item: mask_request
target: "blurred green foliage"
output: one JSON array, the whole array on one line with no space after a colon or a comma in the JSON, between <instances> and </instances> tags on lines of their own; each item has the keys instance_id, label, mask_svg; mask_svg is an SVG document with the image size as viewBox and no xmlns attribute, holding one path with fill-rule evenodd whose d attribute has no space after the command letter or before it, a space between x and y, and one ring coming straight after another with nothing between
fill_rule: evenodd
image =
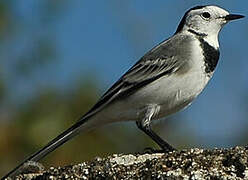
<instances>
[{"instance_id":1,"label":"blurred green foliage","mask_svg":"<svg viewBox=\"0 0 248 180\"><path fill-rule=\"evenodd\" d=\"M33 74L47 65L56 62L57 51L52 39L53 34L49 31L41 35L37 33L31 33L27 42L32 42L33 46L25 46L24 42L21 50L15 59L2 59L0 62L0 176L8 171L15 166L26 157L43 146L60 133L69 127L87 111L97 100L99 96L98 89L96 82L90 78L86 78L73 82L67 90L62 90L58 87L44 87L27 97L16 98L15 83L21 81L25 82L32 78ZM133 150L140 150L153 143L138 137L134 142L133 137L137 133L129 129L128 125L112 125L110 132L107 126L75 138L52 153L42 161L53 165L58 165L69 164L91 159L97 156L105 156L114 153L124 153ZM0 37L2 40L0 43L1 47L7 47L6 45L10 43L17 43L27 25L24 19L15 17L14 1L0 1ZM65 6L65 1L55 1L45 0L41 9L39 27L49 27L50 24L57 19ZM52 20L46 16L53 16Z\"/></svg>"}]
</instances>

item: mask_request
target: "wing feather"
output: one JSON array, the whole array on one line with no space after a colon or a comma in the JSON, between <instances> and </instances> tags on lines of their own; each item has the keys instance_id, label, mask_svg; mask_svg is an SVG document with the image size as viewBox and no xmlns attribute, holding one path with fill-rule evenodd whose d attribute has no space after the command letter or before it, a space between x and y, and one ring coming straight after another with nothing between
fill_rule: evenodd
<instances>
[{"instance_id":1,"label":"wing feather","mask_svg":"<svg viewBox=\"0 0 248 180\"><path fill-rule=\"evenodd\" d=\"M181 59L177 59L173 50L172 51L173 45L173 41L172 44L169 40L163 42L150 51L145 55L134 65L106 92L93 107L86 115L91 114L100 110L112 101L129 95L136 92L137 90L158 79L163 76L168 76L172 73L178 70L186 62Z\"/></svg>"},{"instance_id":2,"label":"wing feather","mask_svg":"<svg viewBox=\"0 0 248 180\"><path fill-rule=\"evenodd\" d=\"M172 57L164 59L148 60L145 61L142 59L137 63L127 72L105 93L93 107L90 111L89 114L97 109L102 108L106 105L111 101L115 99L129 95L135 92L139 89L153 81L157 80L158 79L163 76L170 75L171 73L176 71L180 66L177 66L178 62L177 64L174 58L174 61Z\"/></svg>"}]
</instances>

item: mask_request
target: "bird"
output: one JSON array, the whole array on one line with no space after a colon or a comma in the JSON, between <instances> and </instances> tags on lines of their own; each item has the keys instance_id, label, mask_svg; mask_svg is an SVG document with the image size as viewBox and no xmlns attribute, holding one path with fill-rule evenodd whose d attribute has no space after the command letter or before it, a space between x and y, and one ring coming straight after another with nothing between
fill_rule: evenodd
<instances>
[{"instance_id":1,"label":"bird","mask_svg":"<svg viewBox=\"0 0 248 180\"><path fill-rule=\"evenodd\" d=\"M231 14L226 10L216 5L203 5L196 6L186 11L179 24L174 34L169 38L163 41L150 50L142 57L104 93L92 108L73 125L56 137L41 149L30 156L19 165L7 174L5 177L13 177L24 164L29 161L38 161L57 148L81 132L107 124L122 121L135 121L138 128L150 137L154 141L158 144L162 151L168 152L176 149L164 140L152 130L151 125L152 121L171 115L189 106L196 97L201 93L212 77L217 65L220 54L218 36L220 31L224 25L233 20L239 19L244 17L243 15Z\"/></svg>"}]
</instances>

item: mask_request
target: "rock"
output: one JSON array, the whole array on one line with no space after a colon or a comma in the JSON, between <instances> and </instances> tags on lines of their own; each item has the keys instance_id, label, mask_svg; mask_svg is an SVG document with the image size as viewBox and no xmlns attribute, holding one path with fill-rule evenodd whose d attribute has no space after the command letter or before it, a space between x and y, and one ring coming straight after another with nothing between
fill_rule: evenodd
<instances>
[{"instance_id":1,"label":"rock","mask_svg":"<svg viewBox=\"0 0 248 180\"><path fill-rule=\"evenodd\" d=\"M124 179L150 179L173 180L222 180L226 179L230 180L232 179L239 180L248 179L248 147L237 147L229 149L215 149L211 150L193 149L178 151L167 153L143 154L129 154L125 155L121 154L117 154L104 158L96 158L89 162L84 162L80 164L61 167L51 167L48 169L37 173L21 174L15 178L19 180L27 179L25 180L38 179L92 179L117 179L115 180Z\"/></svg>"}]
</instances>

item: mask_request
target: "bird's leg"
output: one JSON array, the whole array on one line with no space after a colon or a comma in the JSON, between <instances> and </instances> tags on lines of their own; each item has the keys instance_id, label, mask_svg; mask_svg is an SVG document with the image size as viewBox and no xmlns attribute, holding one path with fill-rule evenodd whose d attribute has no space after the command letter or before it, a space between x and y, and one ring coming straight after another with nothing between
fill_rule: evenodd
<instances>
[{"instance_id":1,"label":"bird's leg","mask_svg":"<svg viewBox=\"0 0 248 180\"><path fill-rule=\"evenodd\" d=\"M157 111L153 107L149 107L146 114L145 118L141 121L137 121L136 123L139 129L140 129L146 134L150 137L161 147L163 153L164 152L169 152L177 149L174 148L165 141L154 132L151 128L151 119L154 114ZM158 150L154 152L162 152Z\"/></svg>"},{"instance_id":2,"label":"bird's leg","mask_svg":"<svg viewBox=\"0 0 248 180\"><path fill-rule=\"evenodd\" d=\"M139 129L140 129L146 134L154 140L162 149L162 153L163 152L169 152L177 149L174 148L165 141L160 137L153 131L152 130L150 126L150 124L144 124L143 121L137 121L136 123ZM156 152L161 152L161 151L154 151ZM150 149L147 150L150 151ZM152 151L153 153L153 150L151 150Z\"/></svg>"}]
</instances>

